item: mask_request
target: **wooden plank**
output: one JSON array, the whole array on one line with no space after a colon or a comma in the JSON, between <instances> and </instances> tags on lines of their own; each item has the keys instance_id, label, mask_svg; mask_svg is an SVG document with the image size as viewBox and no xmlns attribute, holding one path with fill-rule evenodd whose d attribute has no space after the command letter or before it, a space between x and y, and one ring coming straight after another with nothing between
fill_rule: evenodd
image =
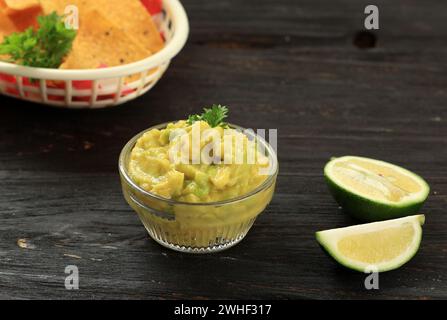
<instances>
[{"instance_id":1,"label":"wooden plank","mask_svg":"<svg viewBox=\"0 0 447 320\"><path fill-rule=\"evenodd\" d=\"M447 234L447 216L443 213L447 200L447 133L446 120L447 47L445 21L446 4L439 1L375 1L380 8L381 28L376 34L376 47L364 51L353 45L354 37L363 27L365 1L259 1L212 1L184 0L193 28L186 49L176 58L160 83L144 97L117 108L91 111L74 111L53 109L0 97L0 292L6 298L229 298L307 298L410 299L447 298ZM231 109L231 122L254 128L278 128L281 171L274 200L243 242L228 251L213 255L193 256L171 252L153 242L122 197L117 170L117 159L122 146L136 133L154 124L182 118L212 103L227 104ZM380 290L372 292L363 288L364 275L346 271L328 259L314 240L314 231L355 223L339 210L327 191L322 174L323 165L332 155L357 154L386 160L403 165L425 177L433 189L423 211L427 216L422 245L416 257L401 269L380 276ZM80 291L69 291L64 288L64 267L69 264L78 265L80 273ZM17 239L26 239L30 249L17 247Z\"/></svg>"}]
</instances>

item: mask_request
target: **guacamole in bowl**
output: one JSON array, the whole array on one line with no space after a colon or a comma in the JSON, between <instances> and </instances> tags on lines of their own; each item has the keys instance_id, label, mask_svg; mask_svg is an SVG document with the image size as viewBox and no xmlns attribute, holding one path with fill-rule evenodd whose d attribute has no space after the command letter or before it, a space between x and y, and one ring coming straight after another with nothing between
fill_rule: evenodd
<instances>
[{"instance_id":1,"label":"guacamole in bowl","mask_svg":"<svg viewBox=\"0 0 447 320\"><path fill-rule=\"evenodd\" d=\"M129 141L121 153L119 166L124 196L128 203L137 213L152 238L166 247L179 251L200 253L220 251L232 246L244 238L258 215L264 210L271 200L274 191L278 168L276 154L270 145L261 137L250 131L244 131L241 127L227 124L213 127L209 122L201 120L193 121L182 120L153 127L139 134Z\"/></svg>"}]
</instances>

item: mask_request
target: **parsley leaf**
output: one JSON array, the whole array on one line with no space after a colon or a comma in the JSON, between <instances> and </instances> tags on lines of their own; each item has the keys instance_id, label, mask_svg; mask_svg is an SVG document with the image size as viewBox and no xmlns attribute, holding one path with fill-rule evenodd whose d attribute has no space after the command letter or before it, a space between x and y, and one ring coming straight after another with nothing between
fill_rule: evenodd
<instances>
[{"instance_id":1,"label":"parsley leaf","mask_svg":"<svg viewBox=\"0 0 447 320\"><path fill-rule=\"evenodd\" d=\"M225 122L223 120L228 117L228 109L226 106L216 105L215 104L210 108L204 108L203 113L199 115L197 114L189 116L187 122L190 126L195 122L200 121L204 121L208 123L212 128L220 126L225 128L229 125Z\"/></svg>"},{"instance_id":2,"label":"parsley leaf","mask_svg":"<svg viewBox=\"0 0 447 320\"><path fill-rule=\"evenodd\" d=\"M72 48L72 44L76 36L76 31L72 29L67 29L63 20L63 16L59 16L55 11L51 14L46 16L38 16L38 22L39 28L36 30L31 27L20 33L14 33L6 37L0 45L0 55L7 55L9 59L7 61L27 66L47 68L58 68L62 63L64 58Z\"/></svg>"}]
</instances>

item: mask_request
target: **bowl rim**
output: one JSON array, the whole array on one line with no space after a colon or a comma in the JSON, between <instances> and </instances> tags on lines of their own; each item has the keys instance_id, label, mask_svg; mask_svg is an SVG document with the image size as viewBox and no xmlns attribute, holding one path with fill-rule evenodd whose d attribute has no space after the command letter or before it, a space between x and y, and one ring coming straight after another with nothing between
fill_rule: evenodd
<instances>
[{"instance_id":1,"label":"bowl rim","mask_svg":"<svg viewBox=\"0 0 447 320\"><path fill-rule=\"evenodd\" d=\"M132 150L138 139L145 133L154 129L164 129L169 123L174 123L181 120L172 121L153 126L140 132L131 138L124 146L120 153L118 165L120 175L132 189L136 190L144 196L167 203L171 205L196 206L224 206L222 205L237 203L249 198L263 191L272 185L276 180L279 170L279 165L277 157L277 154L270 144L263 138L256 134L251 135L255 138L259 139L268 151L269 157L273 160L275 168L275 172L268 177L263 183L248 193L229 199L211 202L202 202L194 203L169 199L147 191L142 188L135 183L128 174L125 162L126 156L131 153ZM246 130L246 128L230 123L227 124L232 128L240 130Z\"/></svg>"},{"instance_id":2,"label":"bowl rim","mask_svg":"<svg viewBox=\"0 0 447 320\"><path fill-rule=\"evenodd\" d=\"M0 61L0 72L18 76L51 80L97 80L107 78L122 77L156 67L170 60L179 53L186 43L189 33L189 24L186 12L179 0L163 0L163 4L166 10L170 12L172 23L175 29L172 39L158 52L146 58L126 65L103 68L89 69L78 69L66 70L23 66L12 63L4 62Z\"/></svg>"}]
</instances>

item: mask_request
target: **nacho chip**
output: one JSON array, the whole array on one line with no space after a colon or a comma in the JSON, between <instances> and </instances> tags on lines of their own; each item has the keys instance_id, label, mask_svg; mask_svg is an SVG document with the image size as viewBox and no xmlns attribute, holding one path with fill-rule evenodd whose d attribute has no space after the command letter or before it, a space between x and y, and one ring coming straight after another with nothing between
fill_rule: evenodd
<instances>
[{"instance_id":1,"label":"nacho chip","mask_svg":"<svg viewBox=\"0 0 447 320\"><path fill-rule=\"evenodd\" d=\"M40 7L40 1L38 0L3 0L6 6L9 10L21 11L26 10L33 8Z\"/></svg>"},{"instance_id":2,"label":"nacho chip","mask_svg":"<svg viewBox=\"0 0 447 320\"><path fill-rule=\"evenodd\" d=\"M4 11L3 8L0 8L0 43L3 42L4 37L14 32L17 32L18 30L17 28Z\"/></svg>"},{"instance_id":3,"label":"nacho chip","mask_svg":"<svg viewBox=\"0 0 447 320\"><path fill-rule=\"evenodd\" d=\"M119 0L97 0L95 2L102 10L106 16L120 26L120 28L139 43L152 52L155 53L161 50L164 46L163 41L149 13L140 1L141 0L129 0L125 1Z\"/></svg>"},{"instance_id":4,"label":"nacho chip","mask_svg":"<svg viewBox=\"0 0 447 320\"><path fill-rule=\"evenodd\" d=\"M37 17L43 13L42 9L38 0L1 0L1 6L5 15L9 17L10 21L15 25L18 31L23 31L29 27L37 27Z\"/></svg>"},{"instance_id":5,"label":"nacho chip","mask_svg":"<svg viewBox=\"0 0 447 320\"><path fill-rule=\"evenodd\" d=\"M18 31L16 27L2 9L1 7L0 10L0 43L2 43L5 37L14 32ZM0 56L0 61L7 60L9 56L1 55Z\"/></svg>"},{"instance_id":6,"label":"nacho chip","mask_svg":"<svg viewBox=\"0 0 447 320\"><path fill-rule=\"evenodd\" d=\"M143 47L131 38L129 38L125 32L108 19L99 10L92 10L83 13L80 22L80 27L71 52L61 66L62 69L92 69L100 67L102 65L106 65L110 67L134 62L150 56L152 52Z\"/></svg>"},{"instance_id":7,"label":"nacho chip","mask_svg":"<svg viewBox=\"0 0 447 320\"><path fill-rule=\"evenodd\" d=\"M95 9L102 13L104 17L110 21L125 34L150 52L155 53L162 49L164 45L163 41L150 15L140 0L89 0L40 0L45 14L55 11L62 15L68 5L74 5L78 7L81 21L83 20L83 15L87 12Z\"/></svg>"},{"instance_id":8,"label":"nacho chip","mask_svg":"<svg viewBox=\"0 0 447 320\"><path fill-rule=\"evenodd\" d=\"M59 14L64 14L65 8L68 6L72 5L76 6L81 9L85 8L87 6L88 2L89 1L83 0L40 0L41 5L45 15L50 14L55 11Z\"/></svg>"}]
</instances>

